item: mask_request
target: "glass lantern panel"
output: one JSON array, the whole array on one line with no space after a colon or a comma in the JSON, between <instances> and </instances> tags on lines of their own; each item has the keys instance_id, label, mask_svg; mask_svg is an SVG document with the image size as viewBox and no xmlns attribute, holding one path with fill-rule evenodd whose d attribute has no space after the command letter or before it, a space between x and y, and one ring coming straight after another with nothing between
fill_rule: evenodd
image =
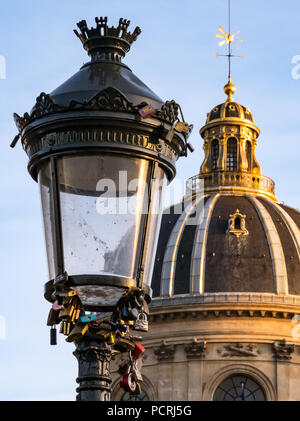
<instances>
[{"instance_id":1,"label":"glass lantern panel","mask_svg":"<svg viewBox=\"0 0 300 421\"><path fill-rule=\"evenodd\" d=\"M159 234L161 224L162 212L163 193L167 183L167 179L163 169L159 167L156 172L155 177L152 181L151 192L151 201L148 224L148 243L144 267L143 283L149 286L151 285L153 269L156 253L157 245Z\"/></svg>"},{"instance_id":2,"label":"glass lantern panel","mask_svg":"<svg viewBox=\"0 0 300 421\"><path fill-rule=\"evenodd\" d=\"M48 264L49 275L49 279L54 279L56 276L55 270L54 249L54 240L53 236L52 229L55 225L53 214L51 207L50 179L50 164L48 161L42 168L39 172L38 180L39 182L41 198L42 206L42 211L44 224L44 228L46 248Z\"/></svg>"},{"instance_id":3,"label":"glass lantern panel","mask_svg":"<svg viewBox=\"0 0 300 421\"><path fill-rule=\"evenodd\" d=\"M148 160L109 154L103 155L66 156L58 159L58 175L60 195L64 256L65 268L69 275L92 275L96 274L117 276L135 279L139 260L140 245L148 203L148 188L151 166Z\"/></svg>"}]
</instances>

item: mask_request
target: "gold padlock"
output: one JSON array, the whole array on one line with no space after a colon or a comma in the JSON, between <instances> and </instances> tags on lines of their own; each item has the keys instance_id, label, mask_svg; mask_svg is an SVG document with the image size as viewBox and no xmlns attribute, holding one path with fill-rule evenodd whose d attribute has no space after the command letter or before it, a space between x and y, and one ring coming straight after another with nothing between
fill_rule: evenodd
<instances>
[{"instance_id":1,"label":"gold padlock","mask_svg":"<svg viewBox=\"0 0 300 421\"><path fill-rule=\"evenodd\" d=\"M135 343L132 341L124 337L119 337L118 342L115 344L114 349L121 352L131 351L134 350L135 346Z\"/></svg>"},{"instance_id":2,"label":"gold padlock","mask_svg":"<svg viewBox=\"0 0 300 421\"><path fill-rule=\"evenodd\" d=\"M88 324L84 325L76 325L73 329L69 335L66 339L67 342L73 342L73 341L81 339L87 331L88 329Z\"/></svg>"},{"instance_id":3,"label":"gold padlock","mask_svg":"<svg viewBox=\"0 0 300 421\"><path fill-rule=\"evenodd\" d=\"M71 327L71 323L67 321L62 321L60 325L60 333L64 334L65 335L69 335Z\"/></svg>"},{"instance_id":4,"label":"gold padlock","mask_svg":"<svg viewBox=\"0 0 300 421\"><path fill-rule=\"evenodd\" d=\"M74 310L75 310L74 305L70 304L65 306L64 307L64 308L60 310L59 317L59 319L68 318L72 318Z\"/></svg>"},{"instance_id":5,"label":"gold padlock","mask_svg":"<svg viewBox=\"0 0 300 421\"><path fill-rule=\"evenodd\" d=\"M181 132L188 133L189 131L189 124L187 122L183 121L184 122L177 121L175 125L175 130L179 132Z\"/></svg>"},{"instance_id":6,"label":"gold padlock","mask_svg":"<svg viewBox=\"0 0 300 421\"><path fill-rule=\"evenodd\" d=\"M49 312L48 318L47 321L47 326L52 326L59 323L58 314L59 313L52 308L51 308Z\"/></svg>"},{"instance_id":7,"label":"gold padlock","mask_svg":"<svg viewBox=\"0 0 300 421\"><path fill-rule=\"evenodd\" d=\"M95 333L103 338L101 339L107 340L111 333L109 331L105 330L100 330Z\"/></svg>"},{"instance_id":8,"label":"gold padlock","mask_svg":"<svg viewBox=\"0 0 300 421\"><path fill-rule=\"evenodd\" d=\"M115 343L115 339L113 334L110 334L107 338L107 342L109 345L113 345Z\"/></svg>"}]
</instances>

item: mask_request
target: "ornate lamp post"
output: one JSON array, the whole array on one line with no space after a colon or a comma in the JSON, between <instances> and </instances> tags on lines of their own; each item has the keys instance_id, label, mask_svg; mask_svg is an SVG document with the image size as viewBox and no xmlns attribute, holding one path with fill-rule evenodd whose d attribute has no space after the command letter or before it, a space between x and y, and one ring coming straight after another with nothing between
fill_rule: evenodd
<instances>
[{"instance_id":1,"label":"ornate lamp post","mask_svg":"<svg viewBox=\"0 0 300 421\"><path fill-rule=\"evenodd\" d=\"M136 345L129 329L139 329L139 324L144 321L142 330L146 330L147 305L151 296L150 283L160 221L160 211L164 181L172 181L175 174L175 161L192 147L186 142L192 127L179 118L180 106L173 101L163 102L121 62L141 31L137 26L133 33L128 32L129 21L121 19L117 28L107 26L107 18L96 18L96 27L89 29L85 21L77 23L80 33L74 30L91 58L78 72L50 94L40 93L30 113L25 113L23 117L13 114L19 133L10 146L14 147L20 137L29 159L28 170L33 179L40 185L49 273L49 280L45 285L45 298L53 304L48 320L51 330L52 345L56 343L55 325L60 323L60 331L67 336L66 340L75 342L76 348L75 355L79 361L78 400L110 400L110 380L109 365L113 352L129 351L133 373L125 367L123 382L133 392L140 379L134 363L143 348Z\"/></svg>"}]
</instances>

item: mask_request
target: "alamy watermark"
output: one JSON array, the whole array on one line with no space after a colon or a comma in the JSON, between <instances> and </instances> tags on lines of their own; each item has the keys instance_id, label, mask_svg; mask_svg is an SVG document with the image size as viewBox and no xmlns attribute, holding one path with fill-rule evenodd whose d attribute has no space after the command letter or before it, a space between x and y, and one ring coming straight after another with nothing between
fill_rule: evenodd
<instances>
[{"instance_id":1,"label":"alamy watermark","mask_svg":"<svg viewBox=\"0 0 300 421\"><path fill-rule=\"evenodd\" d=\"M167 188L165 180L156 179L152 179L148 186L147 180L136 178L129 180L127 171L119 171L117 179L102 178L97 182L96 189L99 193L96 203L96 210L99 215L124 215L129 214L133 215L142 214L147 214L150 209L151 214L157 214L164 211L164 214L184 214L185 221L186 225L196 225L200 223L203 217L204 205L203 207L204 195L204 181L199 179L195 185L189 186L186 180L177 178ZM151 194L151 204L149 209L150 198Z\"/></svg>"},{"instance_id":2,"label":"alamy watermark","mask_svg":"<svg viewBox=\"0 0 300 421\"><path fill-rule=\"evenodd\" d=\"M291 75L294 80L298 80L300 77L300 55L296 55L292 57L291 63L295 65L292 69L291 71Z\"/></svg>"},{"instance_id":3,"label":"alamy watermark","mask_svg":"<svg viewBox=\"0 0 300 421\"><path fill-rule=\"evenodd\" d=\"M4 56L0 55L0 79L6 79L6 60Z\"/></svg>"},{"instance_id":4,"label":"alamy watermark","mask_svg":"<svg viewBox=\"0 0 300 421\"><path fill-rule=\"evenodd\" d=\"M3 339L3 340L6 339L6 329L5 320L4 316L1 316L0 314L0 340Z\"/></svg>"}]
</instances>

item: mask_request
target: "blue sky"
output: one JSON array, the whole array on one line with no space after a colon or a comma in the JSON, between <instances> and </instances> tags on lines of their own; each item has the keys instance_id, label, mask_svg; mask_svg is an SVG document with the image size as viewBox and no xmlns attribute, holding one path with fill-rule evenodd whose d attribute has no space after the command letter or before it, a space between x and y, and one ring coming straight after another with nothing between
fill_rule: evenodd
<instances>
[{"instance_id":1,"label":"blue sky","mask_svg":"<svg viewBox=\"0 0 300 421\"><path fill-rule=\"evenodd\" d=\"M38 186L27 173L27 157L19 144L13 151L9 145L17 131L12 118L13 111L21 114L30 110L40 92L50 92L77 71L88 58L73 30L79 20L85 19L93 26L95 16L108 16L110 24L117 24L119 17L130 19L132 31L137 24L143 30L124 62L156 93L164 100L174 99L181 104L187 121L195 125L190 140L196 151L186 159L182 158L177 167L178 177L187 178L197 173L203 159L202 142L199 131L209 110L226 99L223 90L227 75L226 59L216 57L216 52L220 52L215 35L219 25L227 29L227 0L185 0L117 1L71 0L44 2L33 0L21 1L11 0L2 4L0 22L0 55L6 59L6 79L0 79L1 182L0 223L1 250L0 313L6 320L6 340L0 340L0 400L75 400L77 362L72 353L74 346L66 343L60 334L58 347L49 347L49 333L46 323L49 305L43 298L43 285L47 278L47 270ZM299 181L300 79L292 79L292 58L300 53L299 17L300 5L299 0L254 0L247 2L232 0L232 30L240 29L242 41L240 52L245 55L245 59L233 59L232 77L237 89L234 99L250 108L261 131L257 148L257 157L264 175L275 180L278 200L300 209Z\"/></svg>"}]
</instances>

